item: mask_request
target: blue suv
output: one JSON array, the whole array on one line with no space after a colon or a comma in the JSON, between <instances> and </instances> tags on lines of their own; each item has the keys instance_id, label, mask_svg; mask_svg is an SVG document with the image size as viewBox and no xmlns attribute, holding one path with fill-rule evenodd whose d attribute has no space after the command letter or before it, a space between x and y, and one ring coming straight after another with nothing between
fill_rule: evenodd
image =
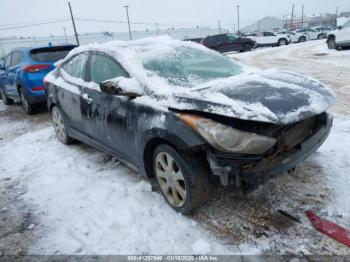
<instances>
[{"instance_id":1,"label":"blue suv","mask_svg":"<svg viewBox=\"0 0 350 262\"><path fill-rule=\"evenodd\" d=\"M65 58L69 51L76 47L75 45L66 45L62 46L51 46L36 48L17 48L11 51L0 63L0 92L3 102L7 105L13 104L15 100L21 100L24 111L28 114L33 114L36 106L46 102L45 89L43 81L44 77L52 70L55 68L54 63L59 60Z\"/></svg>"}]
</instances>

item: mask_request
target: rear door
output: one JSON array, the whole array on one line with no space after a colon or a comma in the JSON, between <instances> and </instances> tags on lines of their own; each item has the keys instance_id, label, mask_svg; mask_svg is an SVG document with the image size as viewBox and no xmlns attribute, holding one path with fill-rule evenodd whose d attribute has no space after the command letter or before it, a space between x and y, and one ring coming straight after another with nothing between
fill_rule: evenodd
<instances>
[{"instance_id":1,"label":"rear door","mask_svg":"<svg viewBox=\"0 0 350 262\"><path fill-rule=\"evenodd\" d=\"M82 102L82 90L84 86L89 85L86 81L86 65L88 58L88 54L87 52L81 53L73 57L64 63L60 68L58 73L64 80L60 86L56 90L57 94L56 95L60 108L63 113L66 120L68 124L68 128L74 132L75 131L85 134L84 125L82 116L81 112Z\"/></svg>"},{"instance_id":2,"label":"rear door","mask_svg":"<svg viewBox=\"0 0 350 262\"><path fill-rule=\"evenodd\" d=\"M227 51L237 51L242 50L242 43L238 40L241 39L237 36L232 34L229 34L227 35L228 39Z\"/></svg>"},{"instance_id":3,"label":"rear door","mask_svg":"<svg viewBox=\"0 0 350 262\"><path fill-rule=\"evenodd\" d=\"M125 97L116 96L101 92L99 90L88 88L83 88L83 94L88 100L83 100L83 110L82 112L86 126L85 128L91 137L98 141L101 145L117 154L121 157L131 162L134 154L134 145L133 132L127 130L127 120L128 114L132 113L132 109L130 107L129 98ZM119 77L124 77L128 78L129 74L124 69L115 59L106 54L97 52L90 53L89 66L89 80L93 83L97 85L104 81Z\"/></svg>"}]
</instances>

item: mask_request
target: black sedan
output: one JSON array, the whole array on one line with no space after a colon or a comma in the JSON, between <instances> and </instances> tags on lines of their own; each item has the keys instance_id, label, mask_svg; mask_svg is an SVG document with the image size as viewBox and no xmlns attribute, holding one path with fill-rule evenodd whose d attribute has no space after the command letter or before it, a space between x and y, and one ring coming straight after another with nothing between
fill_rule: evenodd
<instances>
[{"instance_id":1,"label":"black sedan","mask_svg":"<svg viewBox=\"0 0 350 262\"><path fill-rule=\"evenodd\" d=\"M204 46L222 53L235 51L244 52L251 51L252 49L257 47L257 43L254 41L248 38L242 37L237 36L233 34L217 34L219 35L214 35L208 36L202 39L201 42Z\"/></svg>"},{"instance_id":2,"label":"black sedan","mask_svg":"<svg viewBox=\"0 0 350 262\"><path fill-rule=\"evenodd\" d=\"M290 170L316 150L327 137L333 120L326 111L334 102L334 94L318 81L296 74L274 70L247 70L232 60L199 44L160 37L136 41L126 42L119 41L76 48L45 78L49 108L52 113L53 124L58 139L66 145L75 139L86 143L114 156L131 168L143 175L157 180L162 193L169 205L179 212L186 214L209 199L213 182L224 186L233 185L247 191L252 190L270 178Z\"/></svg>"}]
</instances>

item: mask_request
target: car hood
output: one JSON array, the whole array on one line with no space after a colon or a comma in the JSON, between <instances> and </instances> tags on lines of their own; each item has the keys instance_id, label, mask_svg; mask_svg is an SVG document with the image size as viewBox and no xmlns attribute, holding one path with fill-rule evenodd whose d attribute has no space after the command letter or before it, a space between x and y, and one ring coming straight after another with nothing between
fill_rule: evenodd
<instances>
[{"instance_id":1,"label":"car hood","mask_svg":"<svg viewBox=\"0 0 350 262\"><path fill-rule=\"evenodd\" d=\"M325 111L333 105L335 101L335 96L333 92L323 84L316 80L311 78L293 73L275 70L267 70L263 71L231 77L224 80L216 81L192 89L191 93L181 94L177 94L170 98L165 99L162 104L173 109L205 112L237 118L244 120L248 120L279 124L287 124L297 122L321 113Z\"/></svg>"}]
</instances>

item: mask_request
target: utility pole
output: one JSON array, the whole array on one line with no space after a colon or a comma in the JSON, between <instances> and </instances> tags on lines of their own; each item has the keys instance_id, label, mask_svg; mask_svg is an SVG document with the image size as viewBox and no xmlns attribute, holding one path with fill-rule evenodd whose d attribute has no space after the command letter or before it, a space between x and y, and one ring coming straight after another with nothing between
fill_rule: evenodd
<instances>
[{"instance_id":1,"label":"utility pole","mask_svg":"<svg viewBox=\"0 0 350 262\"><path fill-rule=\"evenodd\" d=\"M158 28L159 24L157 23L155 23L157 34L158 36L159 34L159 26Z\"/></svg>"},{"instance_id":2,"label":"utility pole","mask_svg":"<svg viewBox=\"0 0 350 262\"><path fill-rule=\"evenodd\" d=\"M62 27L62 29L63 29L66 42L67 44L68 42L68 40L66 32L66 27Z\"/></svg>"},{"instance_id":3,"label":"utility pole","mask_svg":"<svg viewBox=\"0 0 350 262\"><path fill-rule=\"evenodd\" d=\"M221 30L221 21L219 19L218 24L219 29L219 33L220 35L222 31Z\"/></svg>"},{"instance_id":4,"label":"utility pole","mask_svg":"<svg viewBox=\"0 0 350 262\"><path fill-rule=\"evenodd\" d=\"M127 19L128 23L129 35L130 40L132 40L132 36L131 31L130 22L128 8L131 6L126 5L124 6L126 10Z\"/></svg>"},{"instance_id":5,"label":"utility pole","mask_svg":"<svg viewBox=\"0 0 350 262\"><path fill-rule=\"evenodd\" d=\"M76 41L78 46L80 45L78 37L78 34L76 28L74 19L72 10L70 2L68 2L69 7L70 11L71 18L72 22L75 35Z\"/></svg>"},{"instance_id":6,"label":"utility pole","mask_svg":"<svg viewBox=\"0 0 350 262\"><path fill-rule=\"evenodd\" d=\"M240 30L240 8L239 10L240 6L238 4L237 7L237 25L238 29L237 27L237 32L241 31Z\"/></svg>"},{"instance_id":7,"label":"utility pole","mask_svg":"<svg viewBox=\"0 0 350 262\"><path fill-rule=\"evenodd\" d=\"M233 5L234 9L233 10L233 34L237 33L236 32L236 26L234 20L235 22L235 5Z\"/></svg>"},{"instance_id":8,"label":"utility pole","mask_svg":"<svg viewBox=\"0 0 350 262\"><path fill-rule=\"evenodd\" d=\"M304 5L302 5L302 17L301 24L301 28L303 28L304 18Z\"/></svg>"},{"instance_id":9,"label":"utility pole","mask_svg":"<svg viewBox=\"0 0 350 262\"><path fill-rule=\"evenodd\" d=\"M292 7L292 12L290 24L290 30L292 30L293 19L294 15L294 3Z\"/></svg>"},{"instance_id":10,"label":"utility pole","mask_svg":"<svg viewBox=\"0 0 350 262\"><path fill-rule=\"evenodd\" d=\"M336 18L338 18L338 11L339 7L336 7Z\"/></svg>"}]
</instances>

